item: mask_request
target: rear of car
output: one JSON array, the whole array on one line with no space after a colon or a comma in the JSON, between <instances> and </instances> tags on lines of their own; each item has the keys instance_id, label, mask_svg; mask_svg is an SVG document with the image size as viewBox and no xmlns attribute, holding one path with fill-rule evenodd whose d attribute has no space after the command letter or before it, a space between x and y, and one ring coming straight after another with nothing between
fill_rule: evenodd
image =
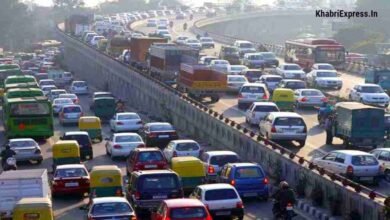
<instances>
[{"instance_id":1,"label":"rear of car","mask_svg":"<svg viewBox=\"0 0 390 220\"><path fill-rule=\"evenodd\" d=\"M259 79L262 75L263 74L261 70L252 69L248 69L243 71L243 75L248 79L248 81L253 83L254 82L258 81Z\"/></svg>"},{"instance_id":2,"label":"rear of car","mask_svg":"<svg viewBox=\"0 0 390 220\"><path fill-rule=\"evenodd\" d=\"M145 137L144 138L146 146L157 146L161 149L165 148L166 146L170 141L178 139L178 135L176 131L173 127L173 126L167 123L160 123L162 124L156 123L150 123L149 130L145 133Z\"/></svg>"},{"instance_id":3,"label":"rear of car","mask_svg":"<svg viewBox=\"0 0 390 220\"><path fill-rule=\"evenodd\" d=\"M66 90L62 89L54 89L49 92L49 97L51 101L52 101L57 98L58 98L60 94L65 94L67 93Z\"/></svg>"},{"instance_id":4,"label":"rear of car","mask_svg":"<svg viewBox=\"0 0 390 220\"><path fill-rule=\"evenodd\" d=\"M232 163L239 162L239 158L237 154L233 152L229 151L225 151L217 152L219 151L215 151L213 152L207 152L205 153L207 158L207 160L205 164L206 177L206 181L209 182L216 182L217 178L220 173L223 166L228 163ZM203 162L204 160L204 156L203 154L201 158Z\"/></svg>"},{"instance_id":5,"label":"rear of car","mask_svg":"<svg viewBox=\"0 0 390 220\"><path fill-rule=\"evenodd\" d=\"M93 154L92 141L87 132L81 131L77 131L79 132L67 132L63 135L62 140L75 140L78 142L80 149L80 157L83 159L91 159L93 158Z\"/></svg>"},{"instance_id":6,"label":"rear of car","mask_svg":"<svg viewBox=\"0 0 390 220\"><path fill-rule=\"evenodd\" d=\"M80 105L67 105L63 106L59 114L60 122L62 124L74 123L78 123L79 118L83 116L83 114L82 109Z\"/></svg>"},{"instance_id":7,"label":"rear of car","mask_svg":"<svg viewBox=\"0 0 390 220\"><path fill-rule=\"evenodd\" d=\"M282 79L282 77L280 76L275 75L273 76L265 76L267 75L260 77L260 82L261 82L267 85L267 87L269 91L273 91L278 85Z\"/></svg>"},{"instance_id":8,"label":"rear of car","mask_svg":"<svg viewBox=\"0 0 390 220\"><path fill-rule=\"evenodd\" d=\"M59 98L70 98L73 102L73 104L79 104L79 100L77 96L78 95L67 93L65 94L61 94L60 93Z\"/></svg>"},{"instance_id":9,"label":"rear of car","mask_svg":"<svg viewBox=\"0 0 390 220\"><path fill-rule=\"evenodd\" d=\"M182 141L178 140L179 141L172 141L174 142L173 147L172 157L189 156L193 156L198 158L201 150L201 148L197 142L191 140L185 141L186 140Z\"/></svg>"},{"instance_id":10,"label":"rear of car","mask_svg":"<svg viewBox=\"0 0 390 220\"><path fill-rule=\"evenodd\" d=\"M348 177L358 181L367 182L372 182L377 183L379 179L383 174L382 172L382 168L378 160L373 155L366 153L362 152L362 154L360 155L351 155L347 158L349 158L348 165L346 171L347 178Z\"/></svg>"},{"instance_id":11,"label":"rear of car","mask_svg":"<svg viewBox=\"0 0 390 220\"><path fill-rule=\"evenodd\" d=\"M228 88L230 92L234 92L234 93L238 92L243 85L249 82L247 80L244 76L238 75L228 75L227 78L227 82Z\"/></svg>"},{"instance_id":12,"label":"rear of car","mask_svg":"<svg viewBox=\"0 0 390 220\"><path fill-rule=\"evenodd\" d=\"M114 134L111 152L111 157L125 157L129 156L130 152L134 149L141 146L144 146L144 143L142 139L138 134L134 133L117 133L119 134Z\"/></svg>"},{"instance_id":13,"label":"rear of car","mask_svg":"<svg viewBox=\"0 0 390 220\"><path fill-rule=\"evenodd\" d=\"M67 165L63 165L57 166L55 172L53 176L52 185L52 193L54 196L61 195L75 194L79 195L83 195L89 192L90 188L90 178L87 170L84 165L76 164L71 164Z\"/></svg>"},{"instance_id":14,"label":"rear of car","mask_svg":"<svg viewBox=\"0 0 390 220\"><path fill-rule=\"evenodd\" d=\"M72 100L68 98L57 98L53 100L53 104L52 105L53 109L53 113L54 115L58 115L61 110L63 106L68 105L74 104Z\"/></svg>"},{"instance_id":15,"label":"rear of car","mask_svg":"<svg viewBox=\"0 0 390 220\"><path fill-rule=\"evenodd\" d=\"M247 112L246 113L246 122L251 125L258 125L260 122L268 113L273 112L279 112L279 109L275 103L271 102L254 102L249 108Z\"/></svg>"},{"instance_id":16,"label":"rear of car","mask_svg":"<svg viewBox=\"0 0 390 220\"><path fill-rule=\"evenodd\" d=\"M239 91L238 100L238 108L241 109L247 107L253 103L253 102L260 101L268 101L269 97L269 93L267 89L265 84L255 83L247 83L242 86Z\"/></svg>"},{"instance_id":17,"label":"rear of car","mask_svg":"<svg viewBox=\"0 0 390 220\"><path fill-rule=\"evenodd\" d=\"M307 135L307 128L303 118L295 113L290 113L292 114L288 114L284 115L282 114L275 117L272 123L272 126L270 131L269 134L270 139L275 140L284 140L297 141L304 145Z\"/></svg>"},{"instance_id":18,"label":"rear of car","mask_svg":"<svg viewBox=\"0 0 390 220\"><path fill-rule=\"evenodd\" d=\"M302 90L297 90L295 91L296 103L296 107L311 107L322 106L324 102L327 102L327 98L326 97L320 90L312 89L300 89Z\"/></svg>"},{"instance_id":19,"label":"rear of car","mask_svg":"<svg viewBox=\"0 0 390 220\"><path fill-rule=\"evenodd\" d=\"M88 94L88 87L86 82L84 81L73 81L70 88L71 93L73 93L77 95L80 94Z\"/></svg>"},{"instance_id":20,"label":"rear of car","mask_svg":"<svg viewBox=\"0 0 390 220\"><path fill-rule=\"evenodd\" d=\"M87 215L87 219L98 220L113 220L111 219L120 220L136 220L136 214L130 204L125 198L117 197L104 197L102 198L96 198L92 199L88 214Z\"/></svg>"},{"instance_id":21,"label":"rear of car","mask_svg":"<svg viewBox=\"0 0 390 220\"><path fill-rule=\"evenodd\" d=\"M158 149L149 149L151 150L141 151L137 151L139 152L135 155L135 159L134 164L132 164L133 167L133 171L146 170L163 170L168 168L168 164L166 159L162 152Z\"/></svg>"},{"instance_id":22,"label":"rear of car","mask_svg":"<svg viewBox=\"0 0 390 220\"><path fill-rule=\"evenodd\" d=\"M15 157L16 161L20 162L21 161L35 161L39 164L42 162L43 158L41 150L39 146L33 139L29 138L16 138L14 139L10 139L8 143L11 149L16 153Z\"/></svg>"},{"instance_id":23,"label":"rear of car","mask_svg":"<svg viewBox=\"0 0 390 220\"><path fill-rule=\"evenodd\" d=\"M141 129L143 125L143 123L141 119L138 114L134 113L118 113L113 117L115 117L114 121L111 122L111 127L114 132L132 131L136 132L140 130L138 129Z\"/></svg>"}]
</instances>

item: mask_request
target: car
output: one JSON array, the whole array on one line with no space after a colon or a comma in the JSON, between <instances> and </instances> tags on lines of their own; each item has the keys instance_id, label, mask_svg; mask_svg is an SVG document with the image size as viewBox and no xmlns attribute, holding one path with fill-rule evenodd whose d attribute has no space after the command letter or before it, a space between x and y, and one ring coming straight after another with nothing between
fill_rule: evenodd
<instances>
[{"instance_id":1,"label":"car","mask_svg":"<svg viewBox=\"0 0 390 220\"><path fill-rule=\"evenodd\" d=\"M235 187L241 198L255 197L265 201L269 198L269 179L264 171L260 165L256 163L228 163L223 167L220 175L218 179L218 183L225 183L230 184Z\"/></svg>"},{"instance_id":2,"label":"car","mask_svg":"<svg viewBox=\"0 0 390 220\"><path fill-rule=\"evenodd\" d=\"M239 109L243 109L249 107L253 102L260 101L268 101L270 95L265 84L257 83L246 83L241 86L241 87L238 93L238 107Z\"/></svg>"},{"instance_id":3,"label":"car","mask_svg":"<svg viewBox=\"0 0 390 220\"><path fill-rule=\"evenodd\" d=\"M189 39L189 37L185 36L178 36L175 41L177 44L185 44L187 39Z\"/></svg>"},{"instance_id":4,"label":"car","mask_svg":"<svg viewBox=\"0 0 390 220\"><path fill-rule=\"evenodd\" d=\"M381 165L375 156L369 153L361 151L355 150L335 150L330 152L323 156L313 159L313 164L325 169L336 174L344 176L351 179L355 181L370 182L377 184L383 174Z\"/></svg>"},{"instance_id":5,"label":"car","mask_svg":"<svg viewBox=\"0 0 390 220\"><path fill-rule=\"evenodd\" d=\"M127 157L129 156L131 151L136 148L139 147L145 147L145 144L142 138L137 133L133 133L127 132L125 133L115 133L110 136L110 138L108 138L107 137L105 146L106 150L106 154L110 156L113 159L117 157Z\"/></svg>"},{"instance_id":6,"label":"car","mask_svg":"<svg viewBox=\"0 0 390 220\"><path fill-rule=\"evenodd\" d=\"M343 83L339 76L338 75L336 70L313 70L307 74L306 78L309 85L313 87L324 88L335 88L339 91L342 87Z\"/></svg>"},{"instance_id":7,"label":"car","mask_svg":"<svg viewBox=\"0 0 390 220\"><path fill-rule=\"evenodd\" d=\"M116 133L119 132L137 132L143 127L143 123L142 120L138 114L133 112L124 112L122 113L116 113L110 121L110 127L112 131Z\"/></svg>"},{"instance_id":8,"label":"car","mask_svg":"<svg viewBox=\"0 0 390 220\"><path fill-rule=\"evenodd\" d=\"M202 46L200 41L196 39L188 39L185 41L185 45L195 49L199 49L198 50L202 49Z\"/></svg>"},{"instance_id":9,"label":"car","mask_svg":"<svg viewBox=\"0 0 390 220\"><path fill-rule=\"evenodd\" d=\"M286 88L294 90L299 89L305 89L306 87L306 85L305 81L293 79L284 79L280 81L278 85L278 88Z\"/></svg>"},{"instance_id":10,"label":"car","mask_svg":"<svg viewBox=\"0 0 390 220\"><path fill-rule=\"evenodd\" d=\"M51 90L57 89L58 88L54 85L45 85L41 87L41 89L44 95L47 96L49 95L47 94L49 94Z\"/></svg>"},{"instance_id":11,"label":"car","mask_svg":"<svg viewBox=\"0 0 390 220\"><path fill-rule=\"evenodd\" d=\"M164 25L159 25L158 27L157 25L157 30L168 30L168 27Z\"/></svg>"},{"instance_id":12,"label":"car","mask_svg":"<svg viewBox=\"0 0 390 220\"><path fill-rule=\"evenodd\" d=\"M261 120L262 119L270 112L278 112L280 111L276 104L273 102L253 102L251 106L249 107L245 113L245 119L246 123L247 123L252 126L252 125L256 125L258 126Z\"/></svg>"},{"instance_id":13,"label":"car","mask_svg":"<svg viewBox=\"0 0 390 220\"><path fill-rule=\"evenodd\" d=\"M165 148L168 143L173 140L177 140L178 139L178 135L175 128L169 123L163 122L152 122L144 125L140 130L140 134L143 138L147 147L152 147L157 146L161 149Z\"/></svg>"},{"instance_id":14,"label":"car","mask_svg":"<svg viewBox=\"0 0 390 220\"><path fill-rule=\"evenodd\" d=\"M279 65L280 66L276 68L276 73L281 76L285 79L298 79L305 80L305 73L298 64L287 63Z\"/></svg>"},{"instance_id":15,"label":"car","mask_svg":"<svg viewBox=\"0 0 390 220\"><path fill-rule=\"evenodd\" d=\"M228 68L228 74L231 75L238 75L242 73L242 71L243 71L247 69L248 69L248 67L244 65L230 65Z\"/></svg>"},{"instance_id":16,"label":"car","mask_svg":"<svg viewBox=\"0 0 390 220\"><path fill-rule=\"evenodd\" d=\"M78 123L79 118L83 116L84 115L83 112L82 107L79 105L72 104L70 105L64 105L59 113L59 118L60 124L64 125L65 124L73 124Z\"/></svg>"},{"instance_id":17,"label":"car","mask_svg":"<svg viewBox=\"0 0 390 220\"><path fill-rule=\"evenodd\" d=\"M273 52L260 52L259 54L264 58L265 62L265 66L270 67L275 66L276 68L279 64L279 61L278 60Z\"/></svg>"},{"instance_id":18,"label":"car","mask_svg":"<svg viewBox=\"0 0 390 220\"><path fill-rule=\"evenodd\" d=\"M233 46L237 48L240 56L243 57L245 53L254 53L256 52L256 48L255 48L254 44L248 41L238 40L236 40L233 45Z\"/></svg>"},{"instance_id":19,"label":"car","mask_svg":"<svg viewBox=\"0 0 390 220\"><path fill-rule=\"evenodd\" d=\"M306 142L307 134L307 127L304 120L302 116L294 112L269 112L267 116L260 121L259 126L260 127L259 131L261 135L265 137L269 140L276 141L297 141L300 148L304 146Z\"/></svg>"},{"instance_id":20,"label":"car","mask_svg":"<svg viewBox=\"0 0 390 220\"><path fill-rule=\"evenodd\" d=\"M72 93L78 95L88 94L89 92L89 91L88 87L87 82L83 81L73 81L70 87L70 93Z\"/></svg>"},{"instance_id":21,"label":"car","mask_svg":"<svg viewBox=\"0 0 390 220\"><path fill-rule=\"evenodd\" d=\"M127 158L126 165L126 172L129 177L130 173L134 171L145 170L155 170L162 169L160 170L168 169L168 163L163 153L159 148L152 147L144 148L146 147L143 147L139 148L134 148L130 153L129 157Z\"/></svg>"},{"instance_id":22,"label":"car","mask_svg":"<svg viewBox=\"0 0 390 220\"><path fill-rule=\"evenodd\" d=\"M212 220L212 217L209 212L206 206L198 199L181 198L179 199L170 199L162 201L155 212L152 213L151 218L153 220L165 220L174 219L189 220L193 219Z\"/></svg>"},{"instance_id":23,"label":"car","mask_svg":"<svg viewBox=\"0 0 390 220\"><path fill-rule=\"evenodd\" d=\"M68 164L64 165L57 165L53 175L51 187L53 196L64 195L70 195L74 194L83 196L89 192L90 188L90 177L88 172L84 164Z\"/></svg>"},{"instance_id":24,"label":"car","mask_svg":"<svg viewBox=\"0 0 390 220\"><path fill-rule=\"evenodd\" d=\"M371 151L370 154L374 155L378 160L381 165L382 163L382 166L384 174L384 179L388 182L390 182L390 148L376 148L376 149Z\"/></svg>"},{"instance_id":25,"label":"car","mask_svg":"<svg viewBox=\"0 0 390 220\"><path fill-rule=\"evenodd\" d=\"M239 51L237 47L230 46L226 45L222 45L220 50L219 57L221 59L228 60L230 64L241 64Z\"/></svg>"},{"instance_id":26,"label":"car","mask_svg":"<svg viewBox=\"0 0 390 220\"><path fill-rule=\"evenodd\" d=\"M245 69L239 74L245 76L248 80L248 81L253 83L254 82L258 81L260 78L264 73L259 69L249 69L247 68Z\"/></svg>"},{"instance_id":27,"label":"car","mask_svg":"<svg viewBox=\"0 0 390 220\"><path fill-rule=\"evenodd\" d=\"M230 63L226 60L214 59L216 60L211 60L210 65L213 69L227 73L228 69L229 69Z\"/></svg>"},{"instance_id":28,"label":"car","mask_svg":"<svg viewBox=\"0 0 390 220\"><path fill-rule=\"evenodd\" d=\"M229 91L234 92L238 92L243 85L247 83L248 83L248 81L245 76L239 75L228 75L227 78L227 83Z\"/></svg>"},{"instance_id":29,"label":"car","mask_svg":"<svg viewBox=\"0 0 390 220\"><path fill-rule=\"evenodd\" d=\"M316 89L298 89L294 91L295 100L296 104L295 108L308 107L317 107L321 106L328 101L328 99L320 90Z\"/></svg>"},{"instance_id":30,"label":"car","mask_svg":"<svg viewBox=\"0 0 390 220\"><path fill-rule=\"evenodd\" d=\"M93 159L93 152L92 141L87 131L68 131L64 133L64 134L61 138L61 140L75 140L79 144L80 150L80 155L81 159L85 160L86 159Z\"/></svg>"},{"instance_id":31,"label":"car","mask_svg":"<svg viewBox=\"0 0 390 220\"><path fill-rule=\"evenodd\" d=\"M312 70L334 70L334 71L336 70L332 64L324 63L314 63L312 66Z\"/></svg>"},{"instance_id":32,"label":"car","mask_svg":"<svg viewBox=\"0 0 390 220\"><path fill-rule=\"evenodd\" d=\"M217 176L220 172L223 166L228 163L232 163L239 162L240 158L239 157L235 152L229 151L206 151L208 152L203 152L200 158L204 165L205 170L206 174L206 178L205 178L207 182L214 182L217 180Z\"/></svg>"},{"instance_id":33,"label":"car","mask_svg":"<svg viewBox=\"0 0 390 220\"><path fill-rule=\"evenodd\" d=\"M157 20L155 19L150 19L148 20L147 21L147 25L145 26L150 27L156 27L157 25Z\"/></svg>"},{"instance_id":34,"label":"car","mask_svg":"<svg viewBox=\"0 0 390 220\"><path fill-rule=\"evenodd\" d=\"M127 195L127 199L138 212L142 212L146 210L152 210L157 208L163 200L177 198L183 198L184 196L183 187L182 189L180 178L177 173L171 170L144 170L142 171L135 171L131 173L129 180L129 185Z\"/></svg>"},{"instance_id":35,"label":"car","mask_svg":"<svg viewBox=\"0 0 390 220\"><path fill-rule=\"evenodd\" d=\"M156 35L161 36L159 37L164 38L170 40L172 39L172 35L170 34L168 30L157 30L156 33Z\"/></svg>"},{"instance_id":36,"label":"car","mask_svg":"<svg viewBox=\"0 0 390 220\"><path fill-rule=\"evenodd\" d=\"M258 68L265 67L266 61L263 56L259 53L245 53L241 63L249 68Z\"/></svg>"},{"instance_id":37,"label":"car","mask_svg":"<svg viewBox=\"0 0 390 220\"><path fill-rule=\"evenodd\" d=\"M107 39L103 36L98 35L96 36L95 36L91 39L90 44L93 46L97 46L98 41L103 39Z\"/></svg>"},{"instance_id":38,"label":"car","mask_svg":"<svg viewBox=\"0 0 390 220\"><path fill-rule=\"evenodd\" d=\"M54 115L58 115L61 110L63 106L68 105L74 104L75 103L71 100L73 99L67 98L58 98L54 99L52 103L53 113Z\"/></svg>"},{"instance_id":39,"label":"car","mask_svg":"<svg viewBox=\"0 0 390 220\"><path fill-rule=\"evenodd\" d=\"M67 93L63 94L59 94L59 97L57 98L70 98L73 102L73 104L79 104L79 100L77 96L77 95L70 93Z\"/></svg>"},{"instance_id":40,"label":"car","mask_svg":"<svg viewBox=\"0 0 390 220\"><path fill-rule=\"evenodd\" d=\"M210 64L212 60L216 60L219 58L215 56L211 56L207 55L206 56L202 56L200 59L199 63L202 64L206 65L210 65Z\"/></svg>"},{"instance_id":41,"label":"car","mask_svg":"<svg viewBox=\"0 0 390 220\"><path fill-rule=\"evenodd\" d=\"M217 183L215 184L206 184L197 186L194 190L190 196L190 198L198 199L204 204L205 204L213 218L224 217L230 219L235 216L238 219L244 219L244 205L242 199L237 191L232 185L224 183Z\"/></svg>"},{"instance_id":42,"label":"car","mask_svg":"<svg viewBox=\"0 0 390 220\"><path fill-rule=\"evenodd\" d=\"M48 97L50 101L52 101L57 98L58 98L60 94L66 94L67 92L66 90L62 89L53 89L48 93Z\"/></svg>"},{"instance_id":43,"label":"car","mask_svg":"<svg viewBox=\"0 0 390 220\"><path fill-rule=\"evenodd\" d=\"M42 87L43 86L47 86L51 85L55 86L56 85L54 80L50 79L42 79L41 81L40 79L38 84L41 89Z\"/></svg>"},{"instance_id":44,"label":"car","mask_svg":"<svg viewBox=\"0 0 390 220\"><path fill-rule=\"evenodd\" d=\"M278 75L268 74L266 75L262 75L257 82L262 83L264 83L267 87L270 92L277 88L278 84L280 83L283 78L280 76Z\"/></svg>"},{"instance_id":45,"label":"car","mask_svg":"<svg viewBox=\"0 0 390 220\"><path fill-rule=\"evenodd\" d=\"M200 155L202 151L201 147L196 141L187 139L181 139L179 140L174 140L168 143L167 147L163 150L164 154L168 161L171 161L172 157L189 156L193 156L199 158Z\"/></svg>"},{"instance_id":46,"label":"car","mask_svg":"<svg viewBox=\"0 0 390 220\"><path fill-rule=\"evenodd\" d=\"M89 204L87 219L128 219L135 220L137 219L136 214L133 209L129 202L125 198L121 197L103 197L99 198L92 198Z\"/></svg>"},{"instance_id":47,"label":"car","mask_svg":"<svg viewBox=\"0 0 390 220\"><path fill-rule=\"evenodd\" d=\"M186 17L185 13L177 13L176 15L176 19L179 20L185 19L185 15Z\"/></svg>"},{"instance_id":48,"label":"car","mask_svg":"<svg viewBox=\"0 0 390 220\"><path fill-rule=\"evenodd\" d=\"M389 105L389 97L385 92L379 85L375 84L361 83L363 84L358 84L356 85L350 90L349 97L350 100L360 102L364 104L371 105L373 105L387 108Z\"/></svg>"},{"instance_id":49,"label":"car","mask_svg":"<svg viewBox=\"0 0 390 220\"><path fill-rule=\"evenodd\" d=\"M34 161L38 164L41 164L43 160L41 149L37 142L33 139L29 138L12 138L14 139L9 139L8 144L12 150L16 153L15 158L17 162L28 161Z\"/></svg>"},{"instance_id":50,"label":"car","mask_svg":"<svg viewBox=\"0 0 390 220\"><path fill-rule=\"evenodd\" d=\"M215 44L213 38L209 37L200 37L199 41L200 41L202 48L215 48Z\"/></svg>"}]
</instances>

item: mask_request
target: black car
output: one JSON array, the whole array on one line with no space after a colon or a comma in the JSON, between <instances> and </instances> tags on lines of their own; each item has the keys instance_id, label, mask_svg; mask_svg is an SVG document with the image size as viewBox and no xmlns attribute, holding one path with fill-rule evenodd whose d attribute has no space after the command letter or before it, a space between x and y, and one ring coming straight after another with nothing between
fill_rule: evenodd
<instances>
[{"instance_id":1,"label":"black car","mask_svg":"<svg viewBox=\"0 0 390 220\"><path fill-rule=\"evenodd\" d=\"M237 47L229 46L222 46L220 52L219 56L221 60L222 59L227 60L232 65L237 65L241 64L240 61L240 57L239 52Z\"/></svg>"},{"instance_id":2,"label":"black car","mask_svg":"<svg viewBox=\"0 0 390 220\"><path fill-rule=\"evenodd\" d=\"M145 142L146 146L149 147L159 147L160 149L164 149L168 143L172 140L176 140L178 139L178 135L176 131L173 126L169 123L161 122L152 122L154 123L149 123L145 124L143 128L140 130L140 134Z\"/></svg>"},{"instance_id":3,"label":"black car","mask_svg":"<svg viewBox=\"0 0 390 220\"><path fill-rule=\"evenodd\" d=\"M80 147L80 155L81 159L85 160L86 159L93 159L93 154L92 141L87 132L83 131L73 131L69 132L66 132L61 138L61 140L76 140L78 143Z\"/></svg>"}]
</instances>

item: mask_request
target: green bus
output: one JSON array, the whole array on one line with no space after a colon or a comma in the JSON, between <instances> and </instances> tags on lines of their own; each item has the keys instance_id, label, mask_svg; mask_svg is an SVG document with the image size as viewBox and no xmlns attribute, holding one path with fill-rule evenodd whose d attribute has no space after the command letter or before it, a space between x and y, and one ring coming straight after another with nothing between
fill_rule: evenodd
<instances>
[{"instance_id":1,"label":"green bus","mask_svg":"<svg viewBox=\"0 0 390 220\"><path fill-rule=\"evenodd\" d=\"M15 98L5 99L3 106L3 119L5 130L6 136L7 138L22 137L40 137L47 138L53 136L54 132L53 117L53 112L51 103L48 101L47 97L41 96L35 97L29 97Z\"/></svg>"},{"instance_id":2,"label":"green bus","mask_svg":"<svg viewBox=\"0 0 390 220\"><path fill-rule=\"evenodd\" d=\"M11 75L13 76L8 76L4 81L4 85L10 84L21 83L28 83L33 82L37 83L36 78L34 76L28 75Z\"/></svg>"},{"instance_id":3,"label":"green bus","mask_svg":"<svg viewBox=\"0 0 390 220\"><path fill-rule=\"evenodd\" d=\"M4 81L8 76L17 75L23 75L22 71L21 70L19 65L17 64L0 64L0 96L3 96L4 92Z\"/></svg>"},{"instance_id":4,"label":"green bus","mask_svg":"<svg viewBox=\"0 0 390 220\"><path fill-rule=\"evenodd\" d=\"M30 97L40 96L44 96L44 94L42 90L38 88L10 88L12 89L8 89L4 96L5 99L15 98Z\"/></svg>"},{"instance_id":5,"label":"green bus","mask_svg":"<svg viewBox=\"0 0 390 220\"><path fill-rule=\"evenodd\" d=\"M10 89L17 88L39 88L39 85L35 82L31 82L27 83L19 83L5 84L5 86L3 90L4 94L5 93Z\"/></svg>"}]
</instances>

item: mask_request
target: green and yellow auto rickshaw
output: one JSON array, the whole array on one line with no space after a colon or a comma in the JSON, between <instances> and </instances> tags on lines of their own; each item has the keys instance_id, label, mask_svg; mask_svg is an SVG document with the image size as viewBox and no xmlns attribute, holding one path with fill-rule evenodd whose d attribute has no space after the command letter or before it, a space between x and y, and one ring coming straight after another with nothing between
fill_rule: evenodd
<instances>
[{"instance_id":1,"label":"green and yellow auto rickshaw","mask_svg":"<svg viewBox=\"0 0 390 220\"><path fill-rule=\"evenodd\" d=\"M101 122L100 118L99 118L95 116L84 116L79 118L78 125L80 131L84 131L88 132L89 135L93 142L101 142L103 138L102 135L102 129Z\"/></svg>"},{"instance_id":2,"label":"green and yellow auto rickshaw","mask_svg":"<svg viewBox=\"0 0 390 220\"><path fill-rule=\"evenodd\" d=\"M171 161L171 169L177 173L181 178L183 189L186 192L192 192L195 187L201 184L205 183L205 173L204 166L201 160L195 157L191 156L186 156L184 157L173 157Z\"/></svg>"},{"instance_id":3,"label":"green and yellow auto rickshaw","mask_svg":"<svg viewBox=\"0 0 390 220\"><path fill-rule=\"evenodd\" d=\"M104 165L102 166L94 166L90 173L90 199L97 197L103 197L116 196L120 197L124 196L123 189L123 184L121 170L115 165Z\"/></svg>"},{"instance_id":4,"label":"green and yellow auto rickshaw","mask_svg":"<svg viewBox=\"0 0 390 220\"><path fill-rule=\"evenodd\" d=\"M52 208L52 203L50 199L48 198L44 198L35 197L31 198L23 198L17 202L14 208L13 213L13 219L18 220L54 220L54 216Z\"/></svg>"},{"instance_id":5,"label":"green and yellow auto rickshaw","mask_svg":"<svg viewBox=\"0 0 390 220\"><path fill-rule=\"evenodd\" d=\"M282 88L278 88L274 90L271 99L271 101L275 103L281 111L294 111L295 99L294 95L294 91L292 89Z\"/></svg>"},{"instance_id":6,"label":"green and yellow auto rickshaw","mask_svg":"<svg viewBox=\"0 0 390 220\"><path fill-rule=\"evenodd\" d=\"M94 98L93 101L93 111L96 117L98 117L102 120L108 120L112 118L115 115L116 111L116 103L115 98L111 97L101 97L97 98Z\"/></svg>"},{"instance_id":7,"label":"green and yellow auto rickshaw","mask_svg":"<svg viewBox=\"0 0 390 220\"><path fill-rule=\"evenodd\" d=\"M77 141L75 140L60 140L55 143L52 147L53 155L53 171L54 171L57 165L72 164L79 164L81 163L80 154L80 147Z\"/></svg>"}]
</instances>

